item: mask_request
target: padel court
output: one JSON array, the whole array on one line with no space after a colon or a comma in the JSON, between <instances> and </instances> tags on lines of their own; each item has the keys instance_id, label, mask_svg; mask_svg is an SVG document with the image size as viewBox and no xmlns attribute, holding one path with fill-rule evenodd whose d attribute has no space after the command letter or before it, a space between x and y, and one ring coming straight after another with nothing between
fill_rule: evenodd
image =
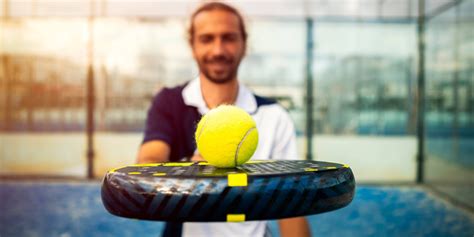
<instances>
[{"instance_id":1,"label":"padel court","mask_svg":"<svg viewBox=\"0 0 474 237\"><path fill-rule=\"evenodd\" d=\"M155 236L159 236L164 226L163 222L145 221L129 219L113 216L106 211L102 203L100 190L102 185L98 182L75 182L53 181L44 181L29 182L21 181L1 181L0 186L0 196L3 208L0 217L2 236ZM360 185L356 188L354 200L345 208L332 212L309 216L308 219L315 236L385 236L389 237L408 236L471 236L474 231L474 220L473 216L440 199L425 189L414 186L382 186ZM273 235L278 236L277 223L273 220L270 224Z\"/></svg>"}]
</instances>

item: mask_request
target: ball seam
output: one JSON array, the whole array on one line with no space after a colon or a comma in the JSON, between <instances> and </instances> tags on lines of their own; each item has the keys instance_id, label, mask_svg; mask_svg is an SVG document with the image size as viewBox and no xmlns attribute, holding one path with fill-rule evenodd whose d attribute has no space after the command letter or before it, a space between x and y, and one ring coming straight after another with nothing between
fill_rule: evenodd
<instances>
[{"instance_id":1,"label":"ball seam","mask_svg":"<svg viewBox=\"0 0 474 237\"><path fill-rule=\"evenodd\" d=\"M200 139L200 137L203 131L209 120L210 115L208 113L208 117L207 115L205 122L204 120L204 124L202 124L201 129L200 129L197 137L196 138L196 146Z\"/></svg>"},{"instance_id":2,"label":"ball seam","mask_svg":"<svg viewBox=\"0 0 474 237\"><path fill-rule=\"evenodd\" d=\"M256 127L253 127L249 129L239 143L237 147L237 148L234 158L234 167L238 165L237 164L238 154L241 146L246 137L249 135L252 130L256 129Z\"/></svg>"}]
</instances>

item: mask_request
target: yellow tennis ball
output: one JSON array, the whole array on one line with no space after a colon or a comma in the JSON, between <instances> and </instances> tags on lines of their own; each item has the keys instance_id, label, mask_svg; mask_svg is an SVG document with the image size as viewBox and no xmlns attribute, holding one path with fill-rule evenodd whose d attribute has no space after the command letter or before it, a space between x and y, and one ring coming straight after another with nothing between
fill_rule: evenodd
<instances>
[{"instance_id":1,"label":"yellow tennis ball","mask_svg":"<svg viewBox=\"0 0 474 237\"><path fill-rule=\"evenodd\" d=\"M195 133L195 137L198 150L202 157L209 163L215 166L225 168L234 167L242 164L249 160L257 148L258 142L258 133L255 122L251 116L245 111L235 106L227 105L222 105L209 111L199 122Z\"/></svg>"}]
</instances>

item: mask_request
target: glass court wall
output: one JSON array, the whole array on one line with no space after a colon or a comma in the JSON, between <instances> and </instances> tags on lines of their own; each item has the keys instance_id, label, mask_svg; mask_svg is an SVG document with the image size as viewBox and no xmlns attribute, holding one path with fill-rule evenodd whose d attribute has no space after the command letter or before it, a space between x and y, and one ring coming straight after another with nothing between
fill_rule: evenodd
<instances>
[{"instance_id":1,"label":"glass court wall","mask_svg":"<svg viewBox=\"0 0 474 237\"><path fill-rule=\"evenodd\" d=\"M450 198L473 209L474 191L473 187L474 181L474 30L474 1L461 1L448 9L432 16L426 21L426 96L425 113L426 131L425 135L426 143L426 182Z\"/></svg>"}]
</instances>

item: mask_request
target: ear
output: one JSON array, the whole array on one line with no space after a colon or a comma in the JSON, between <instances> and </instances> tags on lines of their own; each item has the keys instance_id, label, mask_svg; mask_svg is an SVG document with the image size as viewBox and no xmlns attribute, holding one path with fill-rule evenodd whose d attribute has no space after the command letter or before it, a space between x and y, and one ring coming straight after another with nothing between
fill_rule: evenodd
<instances>
[{"instance_id":1,"label":"ear","mask_svg":"<svg viewBox=\"0 0 474 237\"><path fill-rule=\"evenodd\" d=\"M243 49L241 58L243 59L247 54L247 42L244 41L243 45Z\"/></svg>"},{"instance_id":2,"label":"ear","mask_svg":"<svg viewBox=\"0 0 474 237\"><path fill-rule=\"evenodd\" d=\"M190 38L188 41L189 48L190 47L193 59L196 59L196 54L195 49L193 45L193 42Z\"/></svg>"},{"instance_id":3,"label":"ear","mask_svg":"<svg viewBox=\"0 0 474 237\"><path fill-rule=\"evenodd\" d=\"M197 60L197 58L195 50L193 46L191 46L192 56L194 60Z\"/></svg>"}]
</instances>

